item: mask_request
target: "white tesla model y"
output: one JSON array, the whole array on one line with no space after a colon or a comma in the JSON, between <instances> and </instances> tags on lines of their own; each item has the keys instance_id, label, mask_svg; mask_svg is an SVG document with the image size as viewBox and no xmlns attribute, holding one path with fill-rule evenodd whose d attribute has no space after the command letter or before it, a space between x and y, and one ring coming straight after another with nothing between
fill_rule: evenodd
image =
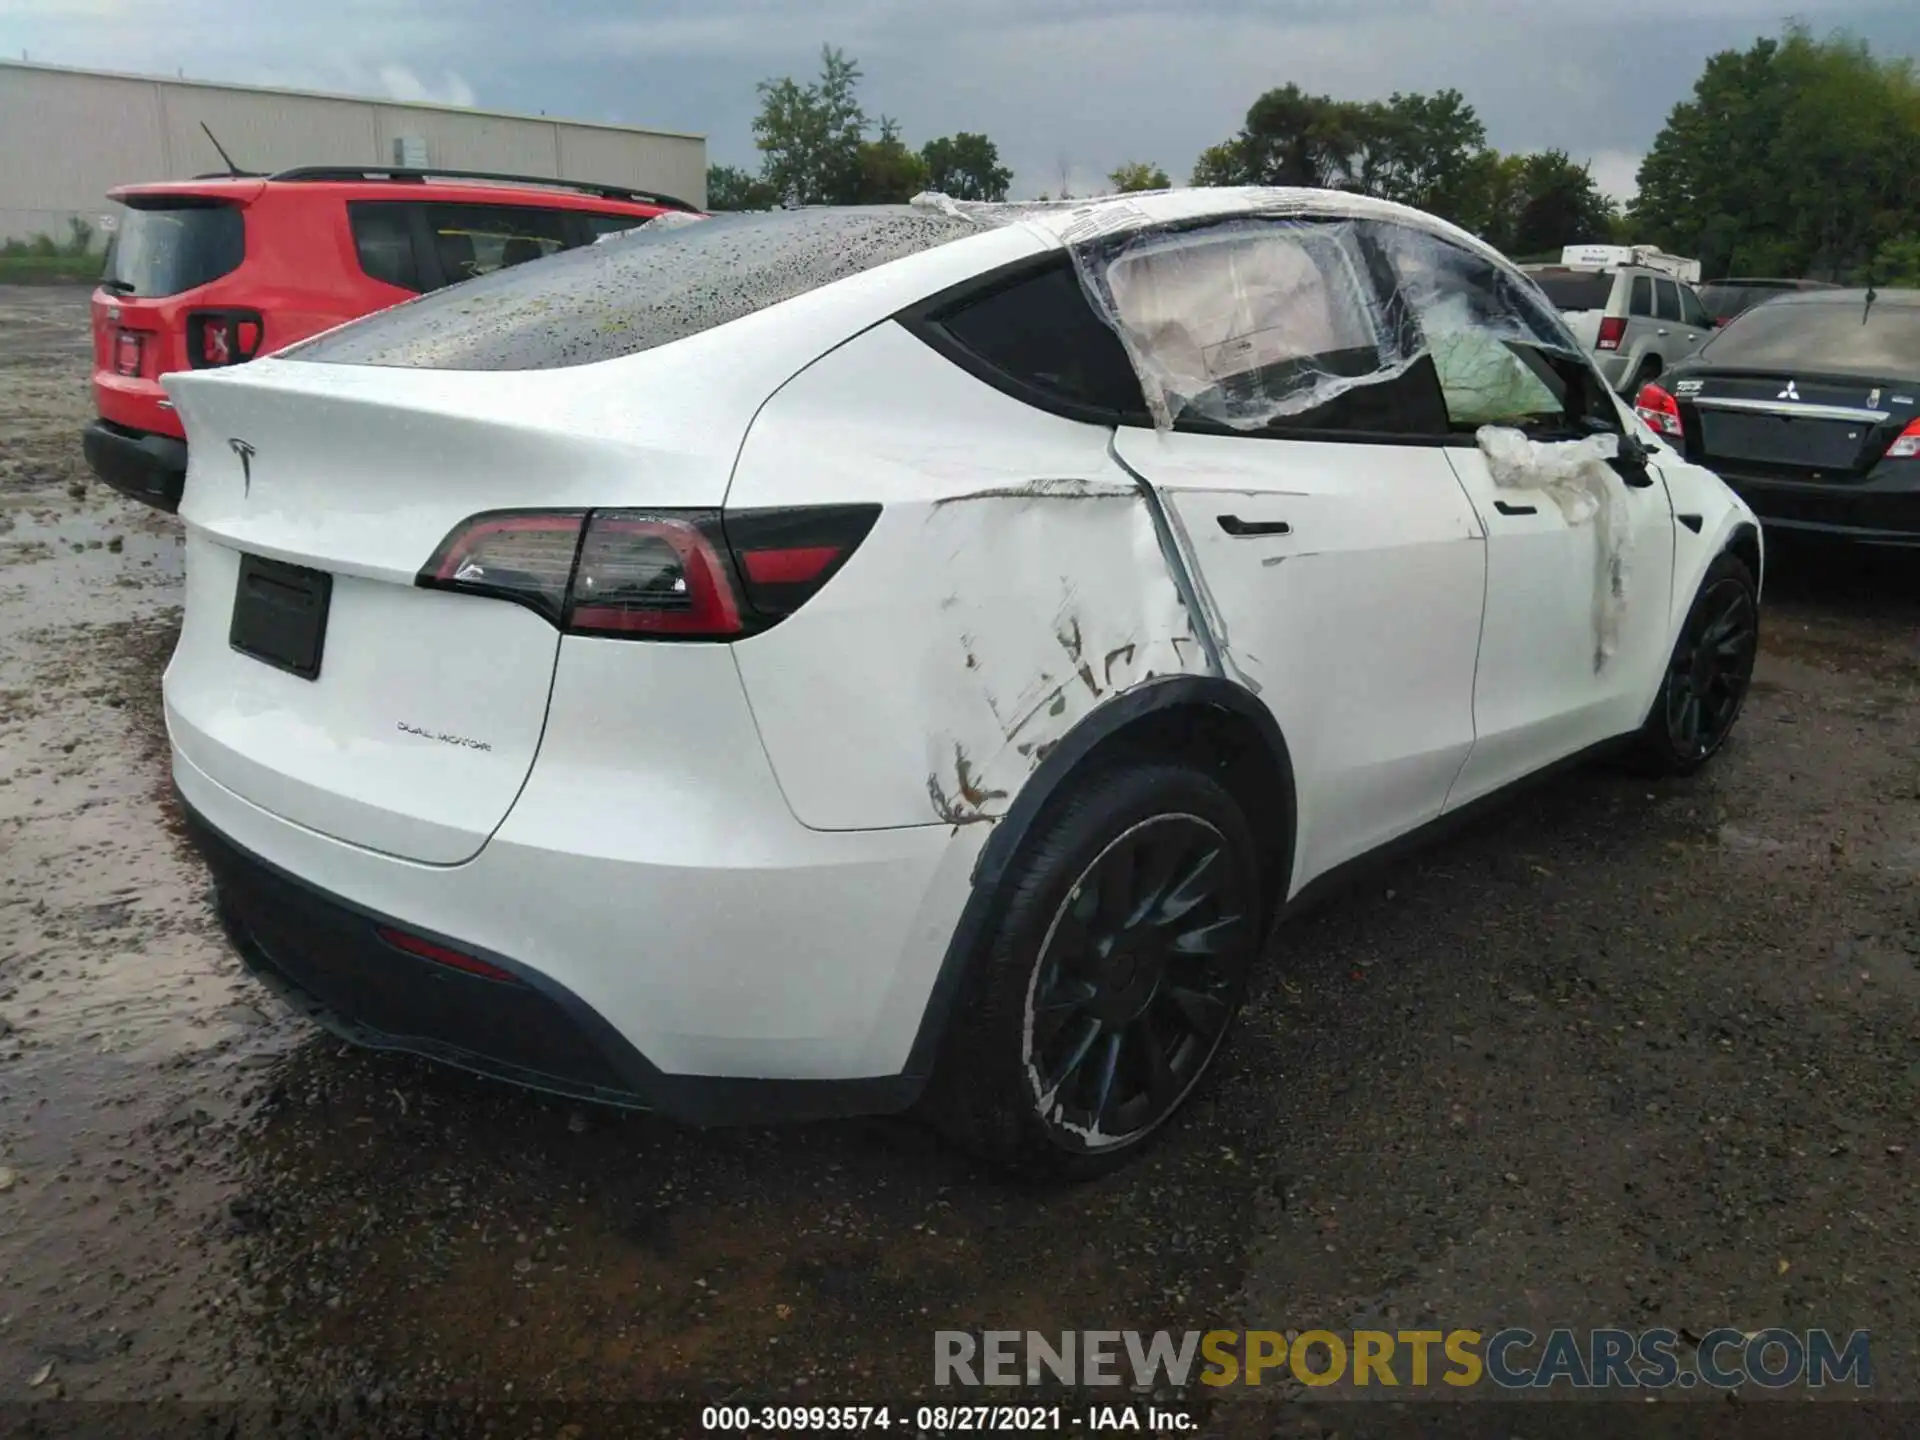
<instances>
[{"instance_id":1,"label":"white tesla model y","mask_svg":"<svg viewBox=\"0 0 1920 1440\"><path fill-rule=\"evenodd\" d=\"M1193 190L1048 207L913 206L746 214L639 232L432 294L243 367L166 378L189 435L185 626L164 682L174 775L235 944L261 978L339 1033L544 1088L708 1122L922 1109L968 1147L1011 1166L1085 1173L1129 1155L1184 1102L1216 1056L1271 927L1307 886L1526 777L1616 743L1670 773L1702 764L1734 725L1754 659L1762 547L1751 513L1615 398L1546 300L1504 258L1422 213L1325 192Z\"/></svg>"}]
</instances>

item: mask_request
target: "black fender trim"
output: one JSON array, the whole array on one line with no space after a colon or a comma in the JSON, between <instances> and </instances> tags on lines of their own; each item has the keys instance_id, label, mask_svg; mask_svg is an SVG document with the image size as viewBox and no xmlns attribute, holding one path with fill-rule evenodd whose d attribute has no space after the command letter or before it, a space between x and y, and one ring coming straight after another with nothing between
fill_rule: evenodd
<instances>
[{"instance_id":1,"label":"black fender trim","mask_svg":"<svg viewBox=\"0 0 1920 1440\"><path fill-rule=\"evenodd\" d=\"M1147 681L1098 705L1073 728L1037 767L992 831L976 860L971 893L953 933L927 1001L902 1077L919 1092L932 1074L953 1008L962 990L990 920L999 912L1009 867L1044 809L1097 747L1123 729L1147 717L1176 708L1219 709L1251 722L1262 736L1280 773L1286 796L1278 894L1269 898L1276 916L1284 907L1291 881L1297 808L1295 779L1289 751L1274 715L1245 687L1218 676L1175 675Z\"/></svg>"}]
</instances>

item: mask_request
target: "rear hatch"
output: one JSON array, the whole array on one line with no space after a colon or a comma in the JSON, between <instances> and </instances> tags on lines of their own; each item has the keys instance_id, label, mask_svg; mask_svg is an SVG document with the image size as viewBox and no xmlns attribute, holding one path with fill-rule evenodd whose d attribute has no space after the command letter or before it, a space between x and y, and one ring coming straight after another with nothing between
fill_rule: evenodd
<instances>
[{"instance_id":1,"label":"rear hatch","mask_svg":"<svg viewBox=\"0 0 1920 1440\"><path fill-rule=\"evenodd\" d=\"M181 757L215 781L271 813L345 842L428 863L453 864L474 856L514 803L540 743L561 638L554 620L519 602L423 587L416 582L450 533L484 511L585 507L636 494L673 506L719 506L738 439L717 416L704 455L652 449L604 405L582 422L579 371L454 373L263 360L231 371L170 376L168 387L186 421L191 459L181 516L187 532L183 633L164 682L169 732ZM569 567L572 539L504 526L486 562L503 574ZM700 407L668 383L652 387L691 417Z\"/></svg>"},{"instance_id":2,"label":"rear hatch","mask_svg":"<svg viewBox=\"0 0 1920 1440\"><path fill-rule=\"evenodd\" d=\"M190 367L189 330L213 348L229 343L228 330L216 324L210 331L196 313L209 308L206 288L234 273L246 258L245 206L264 188L258 183L220 182L200 190L171 187L113 192L124 208L109 242L102 278L92 300L95 399L102 418L133 429L180 433L157 382L162 374Z\"/></svg>"},{"instance_id":3,"label":"rear hatch","mask_svg":"<svg viewBox=\"0 0 1920 1440\"><path fill-rule=\"evenodd\" d=\"M1878 463L1910 417L1911 405L1892 408L1888 403L1892 388L1849 378L1827 378L1779 372L1708 372L1687 376L1699 388L1682 400L1694 412L1687 431L1698 437L1699 458L1710 467L1788 479L1843 481L1863 477Z\"/></svg>"},{"instance_id":4,"label":"rear hatch","mask_svg":"<svg viewBox=\"0 0 1920 1440\"><path fill-rule=\"evenodd\" d=\"M1705 464L1745 475L1817 482L1846 482L1861 479L1873 470L1913 416L1920 365L1920 306L1890 300L1832 299L1791 293L1746 310L1719 332L1674 381L1692 450Z\"/></svg>"},{"instance_id":5,"label":"rear hatch","mask_svg":"<svg viewBox=\"0 0 1920 1440\"><path fill-rule=\"evenodd\" d=\"M1607 312L1615 285L1614 273L1556 267L1535 267L1526 271L1559 312L1576 340L1591 351L1598 342L1601 323Z\"/></svg>"}]
</instances>

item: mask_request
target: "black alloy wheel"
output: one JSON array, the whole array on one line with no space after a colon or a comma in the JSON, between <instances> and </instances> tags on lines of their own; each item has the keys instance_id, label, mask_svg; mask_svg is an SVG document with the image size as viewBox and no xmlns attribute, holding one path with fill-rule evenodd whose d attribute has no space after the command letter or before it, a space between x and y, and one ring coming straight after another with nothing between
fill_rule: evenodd
<instances>
[{"instance_id":1,"label":"black alloy wheel","mask_svg":"<svg viewBox=\"0 0 1920 1440\"><path fill-rule=\"evenodd\" d=\"M1136 1141L1170 1114L1196 1082L1227 1033L1256 944L1255 898L1223 832L1196 814L1163 814L1141 821L1114 839L1083 870L1054 915L1033 971L1026 1007L1025 1069L1038 1116L1061 1144L1093 1151Z\"/></svg>"},{"instance_id":2,"label":"black alloy wheel","mask_svg":"<svg viewBox=\"0 0 1920 1440\"><path fill-rule=\"evenodd\" d=\"M1684 626L1672 656L1665 692L1665 724L1675 754L1684 764L1705 761L1724 743L1742 707L1752 673L1758 646L1757 610L1751 588L1741 577L1727 575L1713 581L1702 591Z\"/></svg>"}]
</instances>

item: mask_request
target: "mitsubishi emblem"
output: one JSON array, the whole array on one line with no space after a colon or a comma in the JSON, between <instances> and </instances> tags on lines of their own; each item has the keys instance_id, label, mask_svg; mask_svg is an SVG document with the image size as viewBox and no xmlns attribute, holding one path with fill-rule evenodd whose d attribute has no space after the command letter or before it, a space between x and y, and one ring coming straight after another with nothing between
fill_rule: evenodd
<instances>
[{"instance_id":1,"label":"mitsubishi emblem","mask_svg":"<svg viewBox=\"0 0 1920 1440\"><path fill-rule=\"evenodd\" d=\"M250 496L251 476L251 460L255 453L254 447L243 439L229 438L229 447L240 460L243 470L243 496Z\"/></svg>"},{"instance_id":2,"label":"mitsubishi emblem","mask_svg":"<svg viewBox=\"0 0 1920 1440\"><path fill-rule=\"evenodd\" d=\"M1797 389L1796 381L1789 379L1785 389L1781 391L1777 398L1783 400L1801 401L1801 397Z\"/></svg>"}]
</instances>

